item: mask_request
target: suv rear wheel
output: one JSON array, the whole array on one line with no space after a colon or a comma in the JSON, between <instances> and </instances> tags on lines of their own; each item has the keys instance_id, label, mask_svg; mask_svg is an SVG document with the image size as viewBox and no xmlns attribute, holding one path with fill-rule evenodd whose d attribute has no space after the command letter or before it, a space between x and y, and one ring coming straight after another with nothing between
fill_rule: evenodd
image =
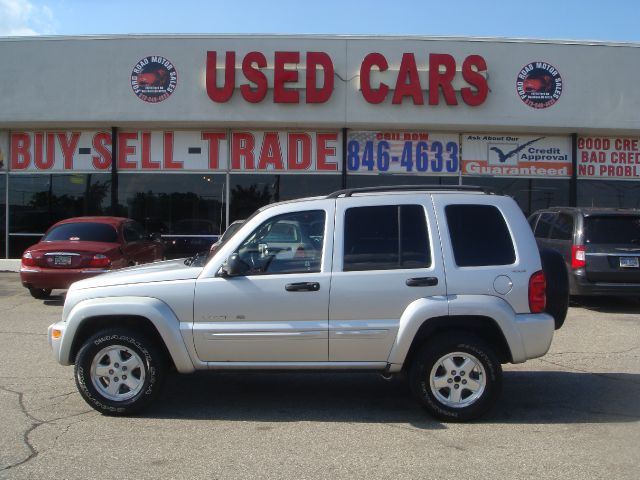
<instances>
[{"instance_id":1,"label":"suv rear wheel","mask_svg":"<svg viewBox=\"0 0 640 480\"><path fill-rule=\"evenodd\" d=\"M84 400L93 408L106 415L129 415L138 412L147 407L159 392L166 370L164 357L155 344L143 334L133 331L121 329L114 329L99 332L87 340L79 351L75 366L75 378L77 386Z\"/></svg>"},{"instance_id":2,"label":"suv rear wheel","mask_svg":"<svg viewBox=\"0 0 640 480\"><path fill-rule=\"evenodd\" d=\"M436 418L446 421L468 421L479 417L487 411L496 401L501 388L502 376L501 366L494 352L480 339L472 335L458 334L447 334L435 337L418 351L410 368L409 377L411 387L421 404Z\"/></svg>"}]
</instances>

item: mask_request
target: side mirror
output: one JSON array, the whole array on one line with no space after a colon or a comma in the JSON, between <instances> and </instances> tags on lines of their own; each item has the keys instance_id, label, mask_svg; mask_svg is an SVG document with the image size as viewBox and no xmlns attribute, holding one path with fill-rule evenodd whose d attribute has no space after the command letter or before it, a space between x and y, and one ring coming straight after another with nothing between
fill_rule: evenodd
<instances>
[{"instance_id":1,"label":"side mirror","mask_svg":"<svg viewBox=\"0 0 640 480\"><path fill-rule=\"evenodd\" d=\"M221 276L241 276L245 274L250 270L250 266L245 262L241 260L238 254L234 252L221 267Z\"/></svg>"},{"instance_id":2,"label":"side mirror","mask_svg":"<svg viewBox=\"0 0 640 480\"><path fill-rule=\"evenodd\" d=\"M158 242L162 240L161 235L161 234L157 232L153 232L148 235L149 240Z\"/></svg>"}]
</instances>

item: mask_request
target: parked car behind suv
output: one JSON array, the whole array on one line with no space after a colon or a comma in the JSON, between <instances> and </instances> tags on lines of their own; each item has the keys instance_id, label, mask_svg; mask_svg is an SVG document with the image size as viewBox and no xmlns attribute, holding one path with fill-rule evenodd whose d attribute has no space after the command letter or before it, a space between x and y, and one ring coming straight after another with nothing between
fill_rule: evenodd
<instances>
[{"instance_id":1,"label":"parked car behind suv","mask_svg":"<svg viewBox=\"0 0 640 480\"><path fill-rule=\"evenodd\" d=\"M245 370L368 371L391 375L406 371L416 398L434 417L459 422L479 417L497 401L502 380L501 363L520 363L547 353L555 330L564 322L567 309L546 305L547 288L561 293L557 280L567 280L560 254L540 254L522 211L511 197L485 193L481 188L409 187L348 189L323 197L296 200L263 207L251 217L216 252L206 264L178 260L134 268L75 283L67 294L62 319L49 327L49 340L57 360L64 365L75 364L75 380L82 397L95 409L105 414L124 415L140 411L155 398L169 366L184 374L198 370ZM554 259L562 268L561 276L545 274Z\"/></svg>"},{"instance_id":2,"label":"parked car behind suv","mask_svg":"<svg viewBox=\"0 0 640 480\"><path fill-rule=\"evenodd\" d=\"M158 234L147 234L139 223L127 218L100 216L93 217L74 217L59 222L50 227L40 241L26 249L22 257L20 275L22 284L26 287L34 298L43 299L48 297L53 289L66 289L74 282L116 269L162 259L164 252L164 246Z\"/></svg>"},{"instance_id":3,"label":"parked car behind suv","mask_svg":"<svg viewBox=\"0 0 640 480\"><path fill-rule=\"evenodd\" d=\"M640 210L632 209L622 209L555 207L536 212L528 218L539 247L555 249L563 255L569 272L571 295L623 295L640 296Z\"/></svg>"}]
</instances>

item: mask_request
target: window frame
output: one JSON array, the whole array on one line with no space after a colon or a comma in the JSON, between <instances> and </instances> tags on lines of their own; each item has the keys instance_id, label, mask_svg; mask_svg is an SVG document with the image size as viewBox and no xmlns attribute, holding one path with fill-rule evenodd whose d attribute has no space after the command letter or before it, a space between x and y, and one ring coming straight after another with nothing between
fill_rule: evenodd
<instances>
[{"instance_id":1,"label":"window frame","mask_svg":"<svg viewBox=\"0 0 640 480\"><path fill-rule=\"evenodd\" d=\"M457 268L485 268L502 267L514 265L518 262L518 255L515 241L504 213L497 205L478 203L474 204L468 203L452 203L444 206L444 214L446 221L449 240L451 246L452 258ZM452 227L452 220L449 213L450 209L456 209L462 207L491 209L497 213L496 219L500 219L506 235L505 239L508 238L510 243L512 256L508 257L511 259L508 263L497 263L467 264L461 264L460 259L457 254L457 250L456 246L458 242L454 237ZM490 230L486 228L483 230L487 231ZM477 218L475 215L471 218ZM459 238L465 238L464 235Z\"/></svg>"},{"instance_id":2,"label":"window frame","mask_svg":"<svg viewBox=\"0 0 640 480\"><path fill-rule=\"evenodd\" d=\"M434 263L433 254L430 238L430 233L428 217L423 205L419 203L395 203L391 204L371 205L356 205L345 208L344 213L344 222L342 234L342 272L381 271L408 270L428 269L432 268ZM389 261L385 267L385 262L374 263L370 262L367 266L367 262L350 262L347 257L347 250L349 245L348 236L348 231L349 213L356 210L366 210L382 209L385 208L392 208L396 210L396 237L392 243L397 246L396 255L397 260L395 266L391 266ZM426 247L426 261L424 264L415 266L402 264L404 260L403 211L409 212L408 208L413 208L422 214L424 233L424 244L420 247ZM360 268L352 268L355 264L360 264ZM370 255L383 255L379 253L373 253Z\"/></svg>"},{"instance_id":3,"label":"window frame","mask_svg":"<svg viewBox=\"0 0 640 480\"><path fill-rule=\"evenodd\" d=\"M287 275L316 274L321 273L325 249L325 240L327 233L327 212L320 208L285 212L271 216L260 223L247 235L246 235L234 249L233 253L241 257L241 251L243 247L255 241L256 235L269 224L275 224L281 220L290 221L295 220L286 220L287 217L306 214L318 214L322 216L323 234L321 239L315 241L309 236L309 241L308 245L316 246L315 251L319 251L319 255L314 255L313 259L315 268L304 270L293 270L269 271L268 268L273 264L273 260L278 260L284 262L290 259L277 259L278 251L276 251L266 263L267 270L249 270L242 275L247 277L258 276ZM263 250L265 251L260 251L261 243L256 243L257 250L250 253L257 253L259 258L268 253L269 248L268 244ZM296 262L304 264L310 261L303 254ZM293 253L294 261L300 250L300 246ZM310 224L320 221L320 217L313 219ZM295 244L303 246L304 238L301 238L301 242ZM262 239L269 235L268 231ZM275 243L290 243L288 242L272 242ZM303 247L302 252L308 251ZM302 229L298 232L303 235ZM249 263L245 262L250 267Z\"/></svg>"}]
</instances>

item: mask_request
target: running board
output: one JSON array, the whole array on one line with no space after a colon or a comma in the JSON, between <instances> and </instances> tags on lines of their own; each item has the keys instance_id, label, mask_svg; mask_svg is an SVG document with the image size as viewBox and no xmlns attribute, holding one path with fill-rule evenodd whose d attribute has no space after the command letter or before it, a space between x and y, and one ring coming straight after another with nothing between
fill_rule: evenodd
<instances>
[{"instance_id":1,"label":"running board","mask_svg":"<svg viewBox=\"0 0 640 480\"><path fill-rule=\"evenodd\" d=\"M206 362L207 368L211 370L372 370L383 371L387 369L387 362Z\"/></svg>"}]
</instances>

